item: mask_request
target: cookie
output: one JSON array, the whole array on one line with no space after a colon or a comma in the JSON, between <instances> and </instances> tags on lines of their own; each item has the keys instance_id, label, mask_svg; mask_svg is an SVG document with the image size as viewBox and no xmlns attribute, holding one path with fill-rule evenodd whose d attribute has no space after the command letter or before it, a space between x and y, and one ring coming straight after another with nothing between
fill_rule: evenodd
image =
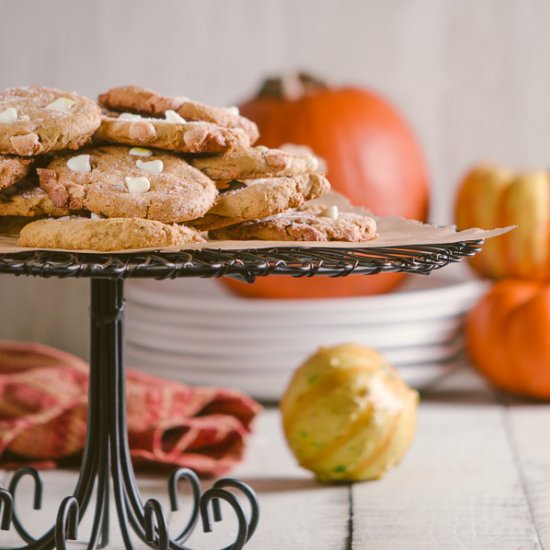
<instances>
[{"instance_id":1,"label":"cookie","mask_svg":"<svg viewBox=\"0 0 550 550\"><path fill-rule=\"evenodd\" d=\"M96 147L77 154L59 156L50 163L46 169L38 169L40 185L48 194L55 206L72 210L86 210L109 218L134 217L155 220L166 223L177 223L195 219L205 214L213 205L217 195L216 187L209 178L177 156L163 152L117 146Z\"/></svg>"},{"instance_id":2,"label":"cookie","mask_svg":"<svg viewBox=\"0 0 550 550\"><path fill-rule=\"evenodd\" d=\"M203 122L174 122L167 120L140 117L139 115L130 115L134 118L128 118L123 114L119 117L103 116L100 127L96 132L94 136L95 141L140 146L148 146L170 151L185 153L225 153L237 149L249 146L248 136L240 129L224 128L214 124Z\"/></svg>"},{"instance_id":3,"label":"cookie","mask_svg":"<svg viewBox=\"0 0 550 550\"><path fill-rule=\"evenodd\" d=\"M0 155L0 190L4 189L11 186L28 177L31 171L31 169L34 163L34 159L12 156L4 156Z\"/></svg>"},{"instance_id":4,"label":"cookie","mask_svg":"<svg viewBox=\"0 0 550 550\"><path fill-rule=\"evenodd\" d=\"M253 144L259 138L259 132L255 123L240 115L237 107L227 107L229 108L210 106L196 102L184 97L166 97L149 90L135 86L127 86L114 88L99 96L98 100L100 105L109 110L121 112L128 111L138 113L145 116L164 117L167 111L174 111L187 121L204 121L228 128L240 128L246 133L249 139L249 144Z\"/></svg>"},{"instance_id":5,"label":"cookie","mask_svg":"<svg viewBox=\"0 0 550 550\"><path fill-rule=\"evenodd\" d=\"M179 225L168 225L157 221L134 218L114 218L97 220L81 217L68 217L57 219L45 219L28 224L21 231L18 241L19 246L38 248L50 248L72 250L83 250L106 251L125 250L145 248L159 248L178 247L190 243L204 242L203 238L193 229Z\"/></svg>"},{"instance_id":6,"label":"cookie","mask_svg":"<svg viewBox=\"0 0 550 550\"><path fill-rule=\"evenodd\" d=\"M228 190L221 192L215 204L204 217L191 222L191 225L202 230L218 228L239 223L243 221L264 218L302 205L305 201L319 197L327 193L330 189L330 184L322 174L312 173L310 174L302 174L292 177L273 178L238 181L234 181Z\"/></svg>"},{"instance_id":7,"label":"cookie","mask_svg":"<svg viewBox=\"0 0 550 550\"><path fill-rule=\"evenodd\" d=\"M247 222L209 232L209 238L220 240L262 240L285 241L334 241L361 242L371 240L376 237L376 224L375 220L367 216L351 212L344 212L338 213L337 207L324 207L320 206L302 211L287 212L261 220Z\"/></svg>"},{"instance_id":8,"label":"cookie","mask_svg":"<svg viewBox=\"0 0 550 550\"><path fill-rule=\"evenodd\" d=\"M0 91L0 154L11 154L23 156L32 156L50 151L56 151L64 149L78 149L88 142L101 123L101 111L96 103L77 94L44 87L29 87L27 88L13 88Z\"/></svg>"},{"instance_id":9,"label":"cookie","mask_svg":"<svg viewBox=\"0 0 550 550\"><path fill-rule=\"evenodd\" d=\"M14 185L0 193L0 216L17 216L26 217L47 216L60 217L69 214L68 208L59 208L54 205L44 190L39 187L22 185Z\"/></svg>"},{"instance_id":10,"label":"cookie","mask_svg":"<svg viewBox=\"0 0 550 550\"><path fill-rule=\"evenodd\" d=\"M319 163L316 157L306 152L290 152L279 149L271 149L261 146L236 151L228 155L201 157L190 160L191 164L213 179L219 181L228 180L251 179L271 177L289 177L300 174L318 171Z\"/></svg>"}]
</instances>

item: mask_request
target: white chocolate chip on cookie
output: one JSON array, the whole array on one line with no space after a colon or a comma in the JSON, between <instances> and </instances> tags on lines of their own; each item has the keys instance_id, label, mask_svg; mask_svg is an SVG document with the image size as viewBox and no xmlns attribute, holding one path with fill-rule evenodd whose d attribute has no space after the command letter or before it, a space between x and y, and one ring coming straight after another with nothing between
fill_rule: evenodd
<instances>
[{"instance_id":1,"label":"white chocolate chip on cookie","mask_svg":"<svg viewBox=\"0 0 550 550\"><path fill-rule=\"evenodd\" d=\"M83 154L71 158L67 160L67 166L72 172L85 173L91 173L90 154Z\"/></svg>"},{"instance_id":2,"label":"white chocolate chip on cookie","mask_svg":"<svg viewBox=\"0 0 550 550\"><path fill-rule=\"evenodd\" d=\"M153 154L151 150L145 148L137 147L132 147L129 152L130 155L144 157L149 157Z\"/></svg>"},{"instance_id":3,"label":"white chocolate chip on cookie","mask_svg":"<svg viewBox=\"0 0 550 550\"><path fill-rule=\"evenodd\" d=\"M126 112L125 113L121 113L118 117L118 119L123 120L141 120L142 118L140 115Z\"/></svg>"},{"instance_id":4,"label":"white chocolate chip on cookie","mask_svg":"<svg viewBox=\"0 0 550 550\"><path fill-rule=\"evenodd\" d=\"M150 190L150 181L145 177L125 177L125 181L129 192L132 194L142 194Z\"/></svg>"},{"instance_id":5,"label":"white chocolate chip on cookie","mask_svg":"<svg viewBox=\"0 0 550 550\"><path fill-rule=\"evenodd\" d=\"M51 110L66 111L70 109L76 102L69 98L62 97L56 99L45 107L46 110Z\"/></svg>"},{"instance_id":6,"label":"white chocolate chip on cookie","mask_svg":"<svg viewBox=\"0 0 550 550\"><path fill-rule=\"evenodd\" d=\"M240 115L240 111L238 107L236 106L231 106L226 108L229 113L239 116L237 115Z\"/></svg>"},{"instance_id":7,"label":"white chocolate chip on cookie","mask_svg":"<svg viewBox=\"0 0 550 550\"><path fill-rule=\"evenodd\" d=\"M139 159L136 162L137 168L153 173L158 174L162 173L164 168L163 161L161 160L143 161Z\"/></svg>"},{"instance_id":8,"label":"white chocolate chip on cookie","mask_svg":"<svg viewBox=\"0 0 550 550\"><path fill-rule=\"evenodd\" d=\"M322 210L318 215L320 217L331 218L329 219L337 220L339 216L339 212L338 207L339 206L333 205Z\"/></svg>"},{"instance_id":9,"label":"white chocolate chip on cookie","mask_svg":"<svg viewBox=\"0 0 550 550\"><path fill-rule=\"evenodd\" d=\"M17 109L10 107L0 112L0 123L9 123L16 122L18 118L18 116Z\"/></svg>"},{"instance_id":10,"label":"white chocolate chip on cookie","mask_svg":"<svg viewBox=\"0 0 550 550\"><path fill-rule=\"evenodd\" d=\"M186 123L187 121L176 112L173 110L166 110L165 113L165 119L167 122L178 123Z\"/></svg>"}]
</instances>

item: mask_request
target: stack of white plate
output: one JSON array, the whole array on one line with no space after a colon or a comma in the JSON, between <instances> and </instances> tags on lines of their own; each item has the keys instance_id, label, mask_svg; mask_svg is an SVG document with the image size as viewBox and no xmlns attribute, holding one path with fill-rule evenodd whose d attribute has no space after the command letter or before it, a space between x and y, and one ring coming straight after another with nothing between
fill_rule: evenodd
<instances>
[{"instance_id":1,"label":"stack of white plate","mask_svg":"<svg viewBox=\"0 0 550 550\"><path fill-rule=\"evenodd\" d=\"M314 300L255 300L233 296L216 280L180 279L170 281L136 280L127 283L127 361L129 366L160 376L195 385L216 385L239 388L259 399L275 400L280 397L293 371L302 361L319 347L345 342L354 342L376 349L398 368L403 378L412 385L421 388L459 364L456 360L463 348L462 326L465 314L485 290L486 283L471 278L463 268L453 266L427 276L410 276L404 285L394 293L369 297Z\"/></svg>"}]
</instances>

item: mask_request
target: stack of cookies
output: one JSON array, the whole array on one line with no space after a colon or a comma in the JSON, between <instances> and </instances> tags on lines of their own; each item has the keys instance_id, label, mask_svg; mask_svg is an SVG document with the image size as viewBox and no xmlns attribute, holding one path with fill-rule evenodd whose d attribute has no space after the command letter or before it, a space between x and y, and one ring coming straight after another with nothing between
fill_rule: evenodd
<instances>
[{"instance_id":1,"label":"stack of cookies","mask_svg":"<svg viewBox=\"0 0 550 550\"><path fill-rule=\"evenodd\" d=\"M365 241L375 235L375 226L371 218L347 213L339 214L334 207L302 207L306 201L320 197L330 190L329 182L319 170L318 160L308 152L273 149L253 145L259 136L256 124L239 114L238 109L209 106L181 97L166 97L145 89L129 86L110 90L99 97L99 104L73 93L40 87L8 89L0 93L0 233L20 232L18 244L30 247L108 251L129 249L179 247L206 239L347 240Z\"/></svg>"}]
</instances>

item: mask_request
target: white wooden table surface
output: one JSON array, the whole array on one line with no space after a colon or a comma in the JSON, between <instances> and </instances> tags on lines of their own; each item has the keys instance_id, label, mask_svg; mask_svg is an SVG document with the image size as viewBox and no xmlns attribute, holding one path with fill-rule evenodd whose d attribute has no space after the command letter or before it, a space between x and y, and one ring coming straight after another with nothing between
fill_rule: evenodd
<instances>
[{"instance_id":1,"label":"white wooden table surface","mask_svg":"<svg viewBox=\"0 0 550 550\"><path fill-rule=\"evenodd\" d=\"M422 549L507 550L550 549L550 406L505 398L491 390L475 375L465 368L454 373L424 394L420 408L417 434L411 449L401 464L379 481L359 484L330 486L318 484L307 472L297 467L283 441L277 409L267 409L259 418L246 460L232 473L257 489L261 506L261 519L257 532L246 548L266 550L350 550L409 550ZM58 471L45 473L45 511L38 513L31 510L30 484L22 483L19 509L31 531L38 534L52 521L61 498L71 491L76 476L74 472ZM159 477L148 477L140 481L143 497L156 497L166 503L165 481ZM217 529L214 533L193 539L188 546L202 550L218 548L230 540ZM11 535L0 532L0 545L8 545L17 540ZM115 533L110 548L123 548ZM86 522L79 531L81 541L86 537ZM170 517L171 525L176 527L179 517ZM83 547L72 543L68 547Z\"/></svg>"}]
</instances>

